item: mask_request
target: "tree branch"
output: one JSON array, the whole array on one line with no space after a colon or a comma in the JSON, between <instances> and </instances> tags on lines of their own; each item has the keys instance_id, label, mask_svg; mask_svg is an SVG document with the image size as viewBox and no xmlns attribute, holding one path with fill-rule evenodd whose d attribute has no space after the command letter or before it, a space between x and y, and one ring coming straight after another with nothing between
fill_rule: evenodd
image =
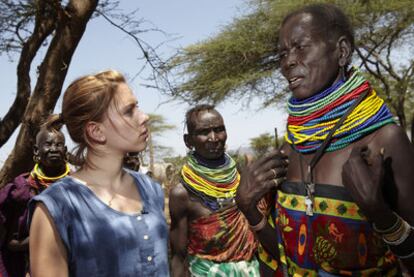
<instances>
[{"instance_id":1,"label":"tree branch","mask_svg":"<svg viewBox=\"0 0 414 277\"><path fill-rule=\"evenodd\" d=\"M169 90L174 94L175 89L169 80L168 73L164 70L166 63L157 53L156 49L160 47L166 43L164 41L155 47L153 47L148 43L137 36L136 33L141 33L151 31L156 31L161 32L165 34L164 32L156 28L147 29L143 30L136 30L132 31L127 29L128 25L133 25L133 27L139 27L137 26L143 22L131 20L130 15L126 15L121 23L117 23L110 18L107 14L102 11L97 11L98 15L99 14L113 26L126 34L135 41L143 55L143 59L147 62L139 69L137 74L134 75L133 79L135 79L145 68L147 64L151 67L152 71L152 75L151 80L156 84L153 86L164 91ZM163 86L159 85L160 81L164 83L167 89L164 89ZM130 14L134 15L135 11Z\"/></svg>"},{"instance_id":2,"label":"tree branch","mask_svg":"<svg viewBox=\"0 0 414 277\"><path fill-rule=\"evenodd\" d=\"M36 16L35 25L33 33L23 45L17 69L17 89L16 98L6 114L0 122L0 146L4 145L18 126L22 120L23 115L30 98L31 90L30 68L33 60L37 52L47 37L51 34L54 29L54 18L48 18L41 16ZM40 1L44 6L46 2Z\"/></svg>"},{"instance_id":3,"label":"tree branch","mask_svg":"<svg viewBox=\"0 0 414 277\"><path fill-rule=\"evenodd\" d=\"M33 166L33 161L27 158L32 156L32 150L31 148L34 143L35 135L39 131L39 126L43 119L48 116L55 106L60 95L70 62L78 44L84 33L87 24L96 8L98 0L70 0L64 10L60 8L56 9L58 18L55 33L39 70L39 74L35 88L27 106L22 122L23 123L17 138L15 147L7 159L0 172L0 187L21 173L30 170Z\"/></svg>"}]
</instances>

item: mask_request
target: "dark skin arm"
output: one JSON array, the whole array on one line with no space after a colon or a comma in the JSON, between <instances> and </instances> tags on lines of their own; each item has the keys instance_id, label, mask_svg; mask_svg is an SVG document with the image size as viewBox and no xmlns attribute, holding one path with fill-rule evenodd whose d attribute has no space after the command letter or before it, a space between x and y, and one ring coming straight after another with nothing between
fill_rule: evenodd
<instances>
[{"instance_id":1,"label":"dark skin arm","mask_svg":"<svg viewBox=\"0 0 414 277\"><path fill-rule=\"evenodd\" d=\"M7 231L6 230L5 226L3 225L5 224L0 224L0 246L2 246L5 240Z\"/></svg>"},{"instance_id":2,"label":"dark skin arm","mask_svg":"<svg viewBox=\"0 0 414 277\"><path fill-rule=\"evenodd\" d=\"M342 173L343 181L344 186L349 190L355 201L369 220L373 222L378 229L384 230L390 227L395 221L395 217L392 211L395 212L412 226L414 226L414 205L412 205L414 194L414 188L413 184L414 176L414 150L404 131L399 127L395 125L389 125L379 130L379 134L367 146L355 147L352 151L349 159L344 165ZM414 258L401 260L411 273L414 273ZM414 239L410 238L404 243L404 248L410 250L410 253L414 251Z\"/></svg>"},{"instance_id":3,"label":"dark skin arm","mask_svg":"<svg viewBox=\"0 0 414 277\"><path fill-rule=\"evenodd\" d=\"M24 251L28 251L29 249L29 237L24 238L26 239L20 240L13 239L8 242L8 249L14 252Z\"/></svg>"},{"instance_id":4,"label":"dark skin arm","mask_svg":"<svg viewBox=\"0 0 414 277\"><path fill-rule=\"evenodd\" d=\"M287 156L278 150L273 150L273 151L264 156L252 163L247 165L242 171L240 184L237 191L236 202L239 208L246 217L250 224L251 225L257 225L263 217L257 207L258 202L268 193L277 188L285 179L287 171ZM266 225L261 231L255 232L259 240L262 245L273 258L278 259L279 257L279 252L277 246L277 238L275 235L274 230L267 222Z\"/></svg>"},{"instance_id":5,"label":"dark skin arm","mask_svg":"<svg viewBox=\"0 0 414 277\"><path fill-rule=\"evenodd\" d=\"M169 205L171 221L170 232L170 239L172 255L171 262L171 273L173 277L178 276L188 276L188 266L186 258L187 256L187 241L188 215L189 211L188 209L190 202L189 196L187 190L180 184L171 189L169 196Z\"/></svg>"}]
</instances>

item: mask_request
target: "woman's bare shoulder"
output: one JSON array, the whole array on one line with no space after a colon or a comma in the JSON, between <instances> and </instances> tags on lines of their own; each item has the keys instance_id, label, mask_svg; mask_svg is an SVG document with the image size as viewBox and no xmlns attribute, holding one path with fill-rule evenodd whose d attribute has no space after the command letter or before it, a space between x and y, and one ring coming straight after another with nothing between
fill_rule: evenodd
<instances>
[{"instance_id":1,"label":"woman's bare shoulder","mask_svg":"<svg viewBox=\"0 0 414 277\"><path fill-rule=\"evenodd\" d=\"M174 199L176 201L188 201L189 199L189 195L188 190L180 183L178 183L170 189L169 194L170 199Z\"/></svg>"}]
</instances>

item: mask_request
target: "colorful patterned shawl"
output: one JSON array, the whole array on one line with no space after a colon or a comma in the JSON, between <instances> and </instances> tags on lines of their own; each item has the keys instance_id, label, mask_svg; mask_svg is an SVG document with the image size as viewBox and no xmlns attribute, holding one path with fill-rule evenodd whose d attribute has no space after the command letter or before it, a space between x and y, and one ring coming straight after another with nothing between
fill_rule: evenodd
<instances>
[{"instance_id":1,"label":"colorful patterned shawl","mask_svg":"<svg viewBox=\"0 0 414 277\"><path fill-rule=\"evenodd\" d=\"M189 229L188 254L194 256L204 259L220 262L241 261L241 260L250 261L253 257L257 248L257 243L253 233L250 229L246 219L235 205L228 208L209 215L198 218L189 223L188 231Z\"/></svg>"}]
</instances>

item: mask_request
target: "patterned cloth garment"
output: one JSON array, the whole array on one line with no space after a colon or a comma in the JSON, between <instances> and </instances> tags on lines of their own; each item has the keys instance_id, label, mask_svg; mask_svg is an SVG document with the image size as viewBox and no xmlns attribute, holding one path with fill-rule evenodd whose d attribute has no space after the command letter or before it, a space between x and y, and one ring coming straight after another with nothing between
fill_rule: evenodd
<instances>
[{"instance_id":1,"label":"patterned cloth garment","mask_svg":"<svg viewBox=\"0 0 414 277\"><path fill-rule=\"evenodd\" d=\"M2 239L0 258L0 272L3 276L24 277L29 270L29 254L28 250L20 251L12 251L6 246L11 239L23 240L29 236L27 221L28 213L27 205L31 199L45 189L56 180L69 174L69 166L67 163L65 173L60 176L49 178L43 174L36 163L35 167L31 172L22 174L18 176L10 183L3 187L0 191L0 224L5 227L4 239Z\"/></svg>"},{"instance_id":2,"label":"patterned cloth garment","mask_svg":"<svg viewBox=\"0 0 414 277\"><path fill-rule=\"evenodd\" d=\"M27 204L31 198L35 196L35 192L30 185L29 180L30 176L29 173L24 173L15 178L12 182L8 184L0 190L0 222L5 228L4 240L2 240L1 251L1 262L3 265L3 276L11 276L24 277L28 267L27 263L28 251L22 251L16 252L8 250L7 243L13 239L23 239L28 236L27 225L26 227L27 213Z\"/></svg>"},{"instance_id":3,"label":"patterned cloth garment","mask_svg":"<svg viewBox=\"0 0 414 277\"><path fill-rule=\"evenodd\" d=\"M279 272L284 271L290 276L396 276L401 275L397 260L382 240L380 236L376 234L357 206L352 200L345 188L336 186L319 184L316 186L314 212L314 216L306 216L305 198L306 192L303 184L285 182L278 193L276 205L275 222L281 256L279 263L274 263L278 268Z\"/></svg>"},{"instance_id":4,"label":"patterned cloth garment","mask_svg":"<svg viewBox=\"0 0 414 277\"><path fill-rule=\"evenodd\" d=\"M123 213L113 209L103 202L81 181L71 177L65 177L36 197L29 203L30 215L29 222L37 202L42 202L47 208L53 220L59 234L67 250L68 263L70 276L163 276L169 276L167 243L168 239L168 227L163 213L164 205L164 195L160 186L147 176L137 172L128 171L134 178L143 203L143 211L132 214Z\"/></svg>"},{"instance_id":5,"label":"patterned cloth garment","mask_svg":"<svg viewBox=\"0 0 414 277\"><path fill-rule=\"evenodd\" d=\"M258 274L258 264L255 258L255 253L258 246L253 233L249 227L246 219L234 204L233 206L194 220L189 223L188 253L192 257L193 264L190 268L190 273L199 274L202 268L208 269L205 264L223 263L223 265L216 267L225 268L237 275L225 275L228 276L241 276L236 274L248 265L249 272L254 272ZM206 271L204 276L210 276ZM245 261L245 263L236 263L241 261Z\"/></svg>"},{"instance_id":6,"label":"patterned cloth garment","mask_svg":"<svg viewBox=\"0 0 414 277\"><path fill-rule=\"evenodd\" d=\"M256 258L249 261L226 262L218 263L208 260L199 258L195 256L189 256L189 265L191 276L196 277L257 277L261 276L258 270L259 264Z\"/></svg>"}]
</instances>

